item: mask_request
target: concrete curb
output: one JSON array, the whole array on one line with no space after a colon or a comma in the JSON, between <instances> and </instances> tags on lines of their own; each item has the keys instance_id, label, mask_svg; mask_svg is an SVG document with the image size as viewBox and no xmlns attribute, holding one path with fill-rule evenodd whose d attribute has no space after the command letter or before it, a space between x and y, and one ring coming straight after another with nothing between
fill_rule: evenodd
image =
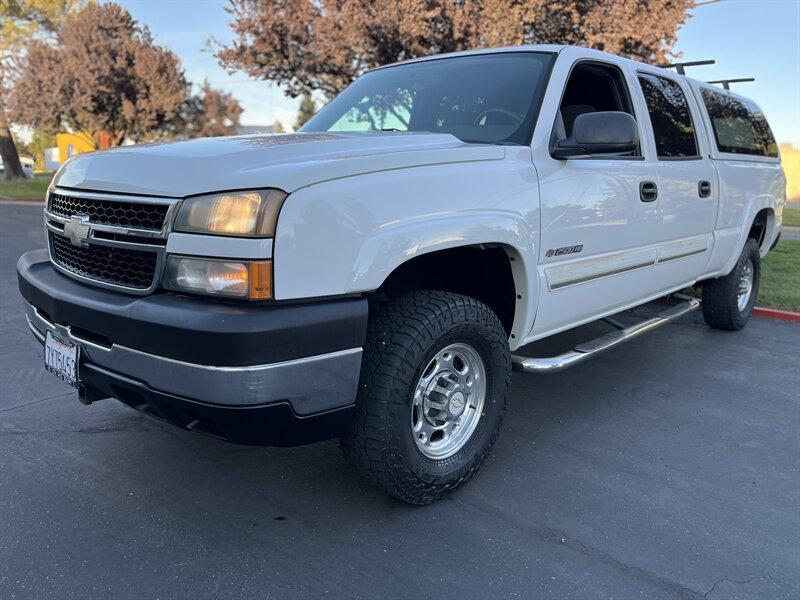
<instances>
[{"instance_id":1,"label":"concrete curb","mask_svg":"<svg viewBox=\"0 0 800 600\"><path fill-rule=\"evenodd\" d=\"M800 323L800 312L797 312L782 310L760 307L754 307L752 313L754 316L764 318L784 321L796 323Z\"/></svg>"},{"instance_id":2,"label":"concrete curb","mask_svg":"<svg viewBox=\"0 0 800 600\"><path fill-rule=\"evenodd\" d=\"M20 200L0 197L0 205L11 205L34 206L43 206L44 202L40 200Z\"/></svg>"}]
</instances>

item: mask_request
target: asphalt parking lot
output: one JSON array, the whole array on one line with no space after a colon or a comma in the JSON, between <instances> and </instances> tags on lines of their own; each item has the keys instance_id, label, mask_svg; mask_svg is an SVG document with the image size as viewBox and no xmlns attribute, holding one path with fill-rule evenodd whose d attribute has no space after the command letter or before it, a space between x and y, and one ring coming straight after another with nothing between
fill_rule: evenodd
<instances>
[{"instance_id":1,"label":"asphalt parking lot","mask_svg":"<svg viewBox=\"0 0 800 600\"><path fill-rule=\"evenodd\" d=\"M515 375L503 433L490 459L471 484L439 504L421 509L403 505L360 480L347 466L334 441L293 449L240 447L170 427L108 399L85 408L74 392L42 368L42 350L27 330L16 286L15 262L22 252L43 246L40 206L0 204L0 521L0 598L163 598L292 597L447 598L799 598L800 587L800 326L755 318L742 333L708 330L696 314L564 373L550 376Z\"/></svg>"}]
</instances>

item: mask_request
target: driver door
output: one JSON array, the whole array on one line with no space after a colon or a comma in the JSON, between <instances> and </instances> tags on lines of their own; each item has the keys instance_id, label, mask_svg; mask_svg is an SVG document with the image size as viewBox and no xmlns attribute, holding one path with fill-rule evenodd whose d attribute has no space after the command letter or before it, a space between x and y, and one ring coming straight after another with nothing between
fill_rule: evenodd
<instances>
[{"instance_id":1,"label":"driver door","mask_svg":"<svg viewBox=\"0 0 800 600\"><path fill-rule=\"evenodd\" d=\"M530 337L538 338L599 318L638 303L654 289L651 274L655 260L655 237L658 220L657 173L655 164L648 155L640 115L644 114L637 98L631 94L631 78L623 61L587 58L585 50L569 48L561 52L554 68L533 141L533 156L540 183L540 246L538 250L539 304ZM604 155L557 159L550 155L551 143L571 134L575 119L583 113L619 110L632 115L639 125L640 150L630 155Z\"/></svg>"}]
</instances>

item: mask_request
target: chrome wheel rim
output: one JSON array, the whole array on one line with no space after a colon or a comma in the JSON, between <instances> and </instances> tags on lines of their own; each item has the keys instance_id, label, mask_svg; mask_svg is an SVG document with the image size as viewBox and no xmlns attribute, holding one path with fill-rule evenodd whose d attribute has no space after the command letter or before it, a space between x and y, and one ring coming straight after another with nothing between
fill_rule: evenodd
<instances>
[{"instance_id":1,"label":"chrome wheel rim","mask_svg":"<svg viewBox=\"0 0 800 600\"><path fill-rule=\"evenodd\" d=\"M469 441L477 426L482 414L486 393L486 368L477 350L465 343L450 344L438 352L427 365L415 388L411 411L411 428L413 437L420 452L428 458L442 460L455 454Z\"/></svg>"},{"instance_id":2,"label":"chrome wheel rim","mask_svg":"<svg viewBox=\"0 0 800 600\"><path fill-rule=\"evenodd\" d=\"M752 260L748 260L744 266L738 282L737 293L737 302L739 312L743 312L746 308L751 298L753 287L754 273L754 269Z\"/></svg>"}]
</instances>

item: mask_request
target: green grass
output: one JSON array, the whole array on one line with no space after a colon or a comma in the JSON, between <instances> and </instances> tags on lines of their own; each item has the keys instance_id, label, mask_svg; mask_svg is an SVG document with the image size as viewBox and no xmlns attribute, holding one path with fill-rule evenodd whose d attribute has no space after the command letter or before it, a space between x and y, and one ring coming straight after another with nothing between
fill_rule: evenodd
<instances>
[{"instance_id":1,"label":"green grass","mask_svg":"<svg viewBox=\"0 0 800 600\"><path fill-rule=\"evenodd\" d=\"M785 208L783 212L783 219L782 224L785 226L800 227L800 209L795 209Z\"/></svg>"},{"instance_id":2,"label":"green grass","mask_svg":"<svg viewBox=\"0 0 800 600\"><path fill-rule=\"evenodd\" d=\"M796 311L800 311L800 240L790 239L782 239L778 246L765 257L762 264L762 275L757 305L765 307Z\"/></svg>"},{"instance_id":3,"label":"green grass","mask_svg":"<svg viewBox=\"0 0 800 600\"><path fill-rule=\"evenodd\" d=\"M32 179L17 180L9 182L0 179L0 197L10 198L16 200L29 200L44 201L47 188L52 178L52 174L46 174L42 175L37 175Z\"/></svg>"}]
</instances>

